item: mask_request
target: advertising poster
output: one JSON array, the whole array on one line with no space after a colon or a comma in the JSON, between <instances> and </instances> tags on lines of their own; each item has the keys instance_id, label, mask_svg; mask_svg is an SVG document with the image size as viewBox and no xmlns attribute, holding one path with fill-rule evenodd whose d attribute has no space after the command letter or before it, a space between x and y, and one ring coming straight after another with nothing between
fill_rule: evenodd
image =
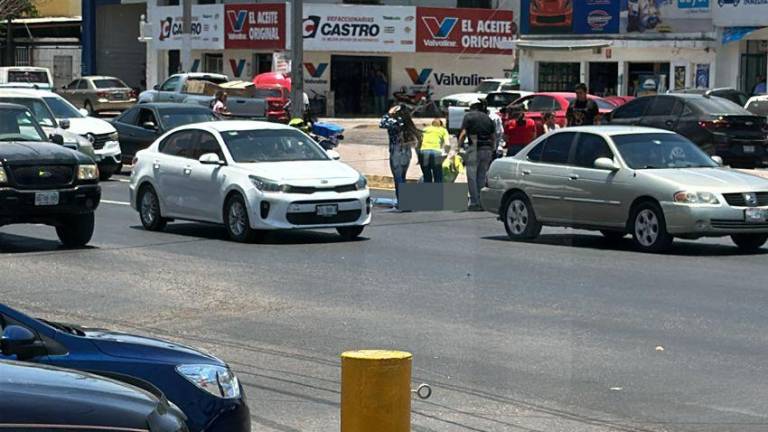
<instances>
[{"instance_id":1,"label":"advertising poster","mask_svg":"<svg viewBox=\"0 0 768 432\"><path fill-rule=\"evenodd\" d=\"M696 64L695 86L698 88L710 88L710 64Z\"/></svg>"},{"instance_id":2,"label":"advertising poster","mask_svg":"<svg viewBox=\"0 0 768 432\"><path fill-rule=\"evenodd\" d=\"M686 66L674 66L674 89L678 90L679 89L684 89L686 86Z\"/></svg>"},{"instance_id":3,"label":"advertising poster","mask_svg":"<svg viewBox=\"0 0 768 432\"><path fill-rule=\"evenodd\" d=\"M390 6L384 7L374 6L314 4L306 4L304 8L303 27L304 49L308 51L348 51L371 52L414 52L416 33L416 8L408 6Z\"/></svg>"},{"instance_id":4,"label":"advertising poster","mask_svg":"<svg viewBox=\"0 0 768 432\"><path fill-rule=\"evenodd\" d=\"M521 0L520 25L522 34L614 34L620 32L620 16L622 0L582 0L578 1L564 0Z\"/></svg>"},{"instance_id":5,"label":"advertising poster","mask_svg":"<svg viewBox=\"0 0 768 432\"><path fill-rule=\"evenodd\" d=\"M621 0L622 4L621 21L621 32L626 33L696 33L712 31L712 15L710 7L710 0Z\"/></svg>"},{"instance_id":6,"label":"advertising poster","mask_svg":"<svg viewBox=\"0 0 768 432\"><path fill-rule=\"evenodd\" d=\"M743 27L750 26L763 27L768 25L768 0L712 0L712 12L714 24L720 27Z\"/></svg>"},{"instance_id":7,"label":"advertising poster","mask_svg":"<svg viewBox=\"0 0 768 432\"><path fill-rule=\"evenodd\" d=\"M512 10L436 8L418 7L417 11L416 38L416 51L421 52L463 53L474 54L482 53L489 54L512 54L511 43L518 31Z\"/></svg>"},{"instance_id":8,"label":"advertising poster","mask_svg":"<svg viewBox=\"0 0 768 432\"><path fill-rule=\"evenodd\" d=\"M574 12L574 27L573 29L575 34L611 34L619 33L620 29L620 4L618 0L582 0L575 5Z\"/></svg>"},{"instance_id":9,"label":"advertising poster","mask_svg":"<svg viewBox=\"0 0 768 432\"><path fill-rule=\"evenodd\" d=\"M192 49L224 49L224 27L223 23L224 5L196 5L192 7L191 28L192 35L190 42ZM182 44L183 16L182 6L162 6L155 9L155 15L153 21L155 32L153 42L156 49L180 49Z\"/></svg>"},{"instance_id":10,"label":"advertising poster","mask_svg":"<svg viewBox=\"0 0 768 432\"><path fill-rule=\"evenodd\" d=\"M225 48L266 49L284 49L286 45L286 4L227 4L224 11L225 15L224 23L225 43Z\"/></svg>"}]
</instances>

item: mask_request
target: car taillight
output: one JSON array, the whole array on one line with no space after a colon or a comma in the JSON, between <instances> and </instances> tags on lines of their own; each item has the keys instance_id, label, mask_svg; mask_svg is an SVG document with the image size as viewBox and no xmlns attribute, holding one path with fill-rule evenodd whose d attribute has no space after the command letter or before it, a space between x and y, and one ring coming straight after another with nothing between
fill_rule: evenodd
<instances>
[{"instance_id":1,"label":"car taillight","mask_svg":"<svg viewBox=\"0 0 768 432\"><path fill-rule=\"evenodd\" d=\"M99 91L96 93L97 97L101 98L105 98L107 97L107 93L102 91Z\"/></svg>"},{"instance_id":2,"label":"car taillight","mask_svg":"<svg viewBox=\"0 0 768 432\"><path fill-rule=\"evenodd\" d=\"M721 119L701 121L698 124L702 127L711 131L720 130L727 128L730 126L729 122L725 120Z\"/></svg>"},{"instance_id":3,"label":"car taillight","mask_svg":"<svg viewBox=\"0 0 768 432\"><path fill-rule=\"evenodd\" d=\"M129 93L129 98L137 98L138 94L137 94L136 90L131 90Z\"/></svg>"}]
</instances>

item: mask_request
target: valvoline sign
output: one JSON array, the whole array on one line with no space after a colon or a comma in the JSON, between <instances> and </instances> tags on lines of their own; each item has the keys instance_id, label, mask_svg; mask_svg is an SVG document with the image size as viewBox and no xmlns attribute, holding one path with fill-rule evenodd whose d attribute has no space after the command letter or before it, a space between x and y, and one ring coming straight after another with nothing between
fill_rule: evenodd
<instances>
[{"instance_id":1,"label":"valvoline sign","mask_svg":"<svg viewBox=\"0 0 768 432\"><path fill-rule=\"evenodd\" d=\"M440 8L418 7L416 21L416 52L478 53L491 54L511 54L513 50L510 44L517 32L517 26L513 20L513 14L512 10L455 8Z\"/></svg>"},{"instance_id":2,"label":"valvoline sign","mask_svg":"<svg viewBox=\"0 0 768 432\"><path fill-rule=\"evenodd\" d=\"M225 48L270 49L284 49L286 45L286 4L226 4L224 20Z\"/></svg>"}]
</instances>

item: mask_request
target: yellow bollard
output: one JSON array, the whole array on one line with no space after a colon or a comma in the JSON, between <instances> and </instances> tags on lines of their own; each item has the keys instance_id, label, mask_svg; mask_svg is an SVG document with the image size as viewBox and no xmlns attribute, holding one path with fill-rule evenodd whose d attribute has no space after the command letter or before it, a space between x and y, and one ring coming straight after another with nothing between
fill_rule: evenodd
<instances>
[{"instance_id":1,"label":"yellow bollard","mask_svg":"<svg viewBox=\"0 0 768 432\"><path fill-rule=\"evenodd\" d=\"M410 385L412 362L412 356L409 352L377 350L361 350L342 353L341 404L341 432L410 432L411 393Z\"/></svg>"}]
</instances>

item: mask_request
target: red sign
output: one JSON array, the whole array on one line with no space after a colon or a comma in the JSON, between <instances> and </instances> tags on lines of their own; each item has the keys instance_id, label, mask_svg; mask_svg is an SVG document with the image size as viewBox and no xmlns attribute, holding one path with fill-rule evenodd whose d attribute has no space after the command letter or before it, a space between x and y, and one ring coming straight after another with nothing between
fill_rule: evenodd
<instances>
[{"instance_id":1,"label":"red sign","mask_svg":"<svg viewBox=\"0 0 768 432\"><path fill-rule=\"evenodd\" d=\"M286 45L286 4L225 4L225 48L270 49L284 49Z\"/></svg>"},{"instance_id":2,"label":"red sign","mask_svg":"<svg viewBox=\"0 0 768 432\"><path fill-rule=\"evenodd\" d=\"M517 32L517 26L513 20L513 12L509 10L500 10L453 8L437 8L417 7L417 29L416 52L472 53L495 54L512 54L513 50L510 44Z\"/></svg>"}]
</instances>

